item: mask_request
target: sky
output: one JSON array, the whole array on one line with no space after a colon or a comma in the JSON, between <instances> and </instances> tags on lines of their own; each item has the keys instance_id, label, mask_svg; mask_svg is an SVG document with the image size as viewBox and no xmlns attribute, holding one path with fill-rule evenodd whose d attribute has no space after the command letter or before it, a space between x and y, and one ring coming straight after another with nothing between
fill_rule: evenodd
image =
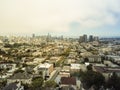
<instances>
[{"instance_id":1,"label":"sky","mask_svg":"<svg viewBox=\"0 0 120 90\"><path fill-rule=\"evenodd\" d=\"M0 35L30 35L33 33L37 35L47 34L49 33L53 35L57 35L74 36L79 36L83 34L93 35L100 36L120 36L120 0L0 0Z\"/></svg>"}]
</instances>

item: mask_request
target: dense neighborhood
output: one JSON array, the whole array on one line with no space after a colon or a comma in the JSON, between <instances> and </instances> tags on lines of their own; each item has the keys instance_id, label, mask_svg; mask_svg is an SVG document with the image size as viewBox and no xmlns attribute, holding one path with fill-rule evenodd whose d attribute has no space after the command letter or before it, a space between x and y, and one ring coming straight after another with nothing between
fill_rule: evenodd
<instances>
[{"instance_id":1,"label":"dense neighborhood","mask_svg":"<svg viewBox=\"0 0 120 90\"><path fill-rule=\"evenodd\" d=\"M51 36L50 34L42 36L37 36L33 34L32 37L28 36L25 37L21 36L0 36L0 90L120 90L120 43L119 39L111 38L100 38L96 36L90 35L89 37L86 35L81 36L77 38L66 38L62 36L56 37Z\"/></svg>"}]
</instances>

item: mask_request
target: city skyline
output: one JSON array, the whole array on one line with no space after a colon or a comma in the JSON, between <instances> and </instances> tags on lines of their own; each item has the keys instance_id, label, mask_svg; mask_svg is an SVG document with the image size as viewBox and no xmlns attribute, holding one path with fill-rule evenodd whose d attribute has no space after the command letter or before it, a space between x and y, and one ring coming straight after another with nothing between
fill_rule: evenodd
<instances>
[{"instance_id":1,"label":"city skyline","mask_svg":"<svg viewBox=\"0 0 120 90\"><path fill-rule=\"evenodd\" d=\"M0 29L1 33L0 35L30 35L34 33L34 34L39 35L45 35L49 33L53 35L75 36L79 36L84 34L98 36L120 36L120 25L119 27L120 21L120 4L119 6L120 1L118 0L73 0L50 0L52 1L46 0L1 0L0 3L0 13L1 11L0 18Z\"/></svg>"}]
</instances>

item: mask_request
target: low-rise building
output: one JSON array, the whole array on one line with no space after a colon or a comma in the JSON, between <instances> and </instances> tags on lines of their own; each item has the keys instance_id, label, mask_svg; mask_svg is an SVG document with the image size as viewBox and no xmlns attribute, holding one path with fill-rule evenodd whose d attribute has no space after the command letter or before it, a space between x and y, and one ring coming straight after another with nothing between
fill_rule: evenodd
<instances>
[{"instance_id":1,"label":"low-rise building","mask_svg":"<svg viewBox=\"0 0 120 90\"><path fill-rule=\"evenodd\" d=\"M18 83L11 83L5 86L2 90L24 90L24 86L22 86L20 82Z\"/></svg>"},{"instance_id":2,"label":"low-rise building","mask_svg":"<svg viewBox=\"0 0 120 90\"><path fill-rule=\"evenodd\" d=\"M101 62L101 56L95 55L90 56L88 58L90 63L91 62Z\"/></svg>"},{"instance_id":3,"label":"low-rise building","mask_svg":"<svg viewBox=\"0 0 120 90\"><path fill-rule=\"evenodd\" d=\"M29 74L25 72L26 73L22 73L21 72L17 73L7 79L7 83L10 84L8 83L21 82L25 84L31 84L32 80L32 75Z\"/></svg>"},{"instance_id":4,"label":"low-rise building","mask_svg":"<svg viewBox=\"0 0 120 90\"><path fill-rule=\"evenodd\" d=\"M43 76L44 79L47 75L48 78L50 76L54 69L53 64L45 63L44 64L40 64L34 68L35 73L37 73L42 72Z\"/></svg>"},{"instance_id":5,"label":"low-rise building","mask_svg":"<svg viewBox=\"0 0 120 90\"><path fill-rule=\"evenodd\" d=\"M93 70L101 73L104 75L106 80L108 80L109 77L114 73L116 73L120 78L120 67L109 67L97 66L93 66Z\"/></svg>"},{"instance_id":6,"label":"low-rise building","mask_svg":"<svg viewBox=\"0 0 120 90\"><path fill-rule=\"evenodd\" d=\"M62 77L70 77L70 66L64 66L62 70L60 71L59 75Z\"/></svg>"},{"instance_id":7,"label":"low-rise building","mask_svg":"<svg viewBox=\"0 0 120 90\"><path fill-rule=\"evenodd\" d=\"M1 69L12 69L16 68L16 64L8 63L1 63L0 66Z\"/></svg>"},{"instance_id":8,"label":"low-rise building","mask_svg":"<svg viewBox=\"0 0 120 90\"><path fill-rule=\"evenodd\" d=\"M75 77L61 77L61 81L60 84L61 82L60 86L62 89L63 90L77 90L76 79Z\"/></svg>"},{"instance_id":9,"label":"low-rise building","mask_svg":"<svg viewBox=\"0 0 120 90\"><path fill-rule=\"evenodd\" d=\"M72 72L76 72L80 71L80 64L75 63L70 65L72 66L70 67L71 71Z\"/></svg>"}]
</instances>

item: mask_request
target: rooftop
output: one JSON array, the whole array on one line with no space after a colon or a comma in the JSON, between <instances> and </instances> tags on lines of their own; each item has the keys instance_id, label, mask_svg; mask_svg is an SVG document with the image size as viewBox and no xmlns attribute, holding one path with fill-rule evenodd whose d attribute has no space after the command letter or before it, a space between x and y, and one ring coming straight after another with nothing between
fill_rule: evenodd
<instances>
[{"instance_id":1,"label":"rooftop","mask_svg":"<svg viewBox=\"0 0 120 90\"><path fill-rule=\"evenodd\" d=\"M80 64L71 64L71 69L80 69Z\"/></svg>"},{"instance_id":2,"label":"rooftop","mask_svg":"<svg viewBox=\"0 0 120 90\"><path fill-rule=\"evenodd\" d=\"M76 85L76 78L74 77L61 77L61 84L74 85Z\"/></svg>"},{"instance_id":3,"label":"rooftop","mask_svg":"<svg viewBox=\"0 0 120 90\"><path fill-rule=\"evenodd\" d=\"M37 67L42 68L48 68L53 64L45 63L43 64L41 64Z\"/></svg>"},{"instance_id":4,"label":"rooftop","mask_svg":"<svg viewBox=\"0 0 120 90\"><path fill-rule=\"evenodd\" d=\"M31 75L26 73L22 73L20 72L13 75L13 76L8 79L30 79L31 77Z\"/></svg>"},{"instance_id":5,"label":"rooftop","mask_svg":"<svg viewBox=\"0 0 120 90\"><path fill-rule=\"evenodd\" d=\"M99 72L104 73L108 73L119 72L120 74L120 67L104 67L98 66L94 66L95 69Z\"/></svg>"}]
</instances>

